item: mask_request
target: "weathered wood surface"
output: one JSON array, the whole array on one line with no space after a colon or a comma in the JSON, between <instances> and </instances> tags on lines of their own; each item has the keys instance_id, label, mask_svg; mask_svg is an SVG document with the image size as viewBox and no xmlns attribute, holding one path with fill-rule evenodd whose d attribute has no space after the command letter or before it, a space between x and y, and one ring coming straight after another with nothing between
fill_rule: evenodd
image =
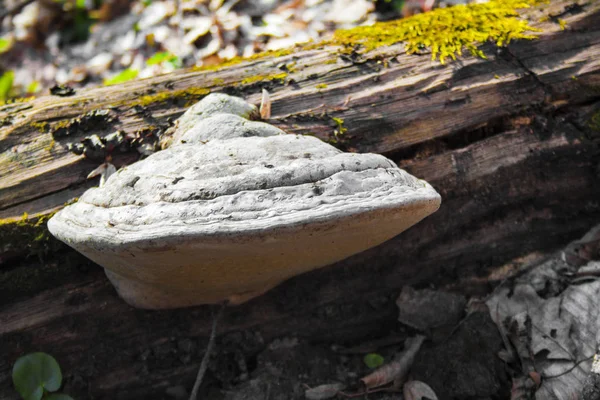
<instances>
[{"instance_id":1,"label":"weathered wood surface","mask_svg":"<svg viewBox=\"0 0 600 400\"><path fill-rule=\"evenodd\" d=\"M313 50L273 60L256 61L215 72L184 72L141 82L83 92L75 98L41 98L0 132L0 217L43 211L60 205L87 183L84 176L98 164L69 154L60 140L48 151L48 137L29 127L30 122L57 121L123 101L132 101L152 88L175 91L192 87L218 89L213 83L217 77L230 87L244 76L277 74L279 63L295 60L297 72L288 74L296 83L279 85L275 80L226 90L257 100L261 86L269 87L273 100L273 123L292 132L309 131L329 140L335 127L332 117L342 118L348 130L340 142L347 150L384 152L410 172L430 182L443 196L443 205L437 213L390 242L333 266L292 279L259 299L227 311L221 326L221 351L252 355L264 343L281 335L297 335L317 340L349 341L388 331L395 326L394 298L403 284L452 286L465 293L485 293L489 284L518 270L524 262L535 259L585 232L600 220L599 134L593 125L600 106L600 4L590 1L580 12L561 15L568 25L564 31L551 21L540 25L546 30L539 40L514 43L508 49L485 60L467 58L442 67L425 56L401 54L401 46L381 50L354 62L325 63L338 57L331 49ZM210 307L155 312L135 310L120 300L100 270L64 251L43 264L30 260L12 261L0 268L0 398L17 398L10 384L10 370L15 358L28 351L44 351L55 355L66 373L67 391L76 398L113 399L165 398L165 388L181 383L190 388L202 350L186 353L177 343L190 338L202 349L210 324ZM186 101L157 103L148 107L155 125L182 112ZM133 132L149 124L134 110L125 108L113 128ZM555 2L543 12L558 16L569 2ZM384 68L379 53L391 58ZM327 83L327 89L314 90L318 83ZM245 339L227 340L241 334Z\"/></svg>"},{"instance_id":2,"label":"weathered wood surface","mask_svg":"<svg viewBox=\"0 0 600 400\"><path fill-rule=\"evenodd\" d=\"M425 143L450 141L457 133L475 129L507 116L537 107L550 110L587 101L597 95L600 65L596 25L599 3L591 1L581 10L563 12L569 1L562 1L544 9L543 15L559 15L568 23L565 32L553 21L538 24L545 32L539 40L521 42L496 55L491 45L485 49L490 56L488 61L468 57L445 66L429 60L429 55L405 55L401 44L372 52L350 61L334 48L304 50L287 56L244 63L217 71L196 72L184 71L145 80L128 82L118 87L107 87L84 91L72 97L46 96L27 103L18 103L0 107L0 145L0 218L19 216L24 212L32 214L63 205L78 185L86 186L86 175L99 164L69 152L66 144L79 142L84 136L115 131L156 133L168 126L167 119L179 116L190 101L199 99L209 90L239 94L257 103L262 86L270 89L273 101L273 123L290 132L312 133L323 139L331 139L336 125L332 117L341 118L347 131L340 140L345 148L362 152L397 153L407 154ZM108 108L118 119L104 127L89 126L65 137L54 139L51 133L41 134L40 130L54 130L87 112ZM292 64L292 71L282 78L281 64ZM541 12L531 12L533 21L542 18ZM326 88L315 90L318 84L326 84Z\"/></svg>"}]
</instances>

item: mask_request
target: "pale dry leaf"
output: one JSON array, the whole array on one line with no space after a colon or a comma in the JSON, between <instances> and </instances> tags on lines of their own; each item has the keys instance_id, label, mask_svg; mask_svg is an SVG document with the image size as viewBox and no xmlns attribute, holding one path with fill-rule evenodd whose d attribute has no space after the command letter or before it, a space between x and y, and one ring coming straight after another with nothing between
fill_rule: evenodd
<instances>
[{"instance_id":1,"label":"pale dry leaf","mask_svg":"<svg viewBox=\"0 0 600 400\"><path fill-rule=\"evenodd\" d=\"M336 396L339 392L345 388L345 385L341 383L333 383L329 384L325 384L312 388L305 390L305 398L308 400L324 400L332 398Z\"/></svg>"},{"instance_id":2,"label":"pale dry leaf","mask_svg":"<svg viewBox=\"0 0 600 400\"><path fill-rule=\"evenodd\" d=\"M87 179L90 179L100 175L99 187L103 187L106 181L112 174L116 172L116 167L109 162L104 162L99 166L87 175Z\"/></svg>"},{"instance_id":3,"label":"pale dry leaf","mask_svg":"<svg viewBox=\"0 0 600 400\"><path fill-rule=\"evenodd\" d=\"M518 377L513 378L511 391L511 395L510 400L526 400L531 399L533 394L535 391L535 383L528 377L523 375Z\"/></svg>"},{"instance_id":4,"label":"pale dry leaf","mask_svg":"<svg viewBox=\"0 0 600 400\"><path fill-rule=\"evenodd\" d=\"M419 381L414 380L412 381L406 382L403 388L403 394L405 400L426 400L424 399L433 400L438 400L438 399L434 391L425 382Z\"/></svg>"},{"instance_id":5,"label":"pale dry leaf","mask_svg":"<svg viewBox=\"0 0 600 400\"><path fill-rule=\"evenodd\" d=\"M406 377L413 363L415 357L426 337L419 335L406 340L406 349L397 360L391 362L377 369L378 370L360 379L368 389L382 386L394 381L400 381Z\"/></svg>"},{"instance_id":6,"label":"pale dry leaf","mask_svg":"<svg viewBox=\"0 0 600 400\"><path fill-rule=\"evenodd\" d=\"M98 186L103 187L105 183L110 176L116 172L116 167L112 164L107 162L106 164L107 166L100 176L100 182Z\"/></svg>"},{"instance_id":7,"label":"pale dry leaf","mask_svg":"<svg viewBox=\"0 0 600 400\"><path fill-rule=\"evenodd\" d=\"M596 280L577 285L572 285L554 295L542 298L535 290L542 291L556 280L560 271L569 269L568 261L562 260L560 254L538 266L522 277L514 287L498 290L487 302L492 317L500 329L504 329L502 322L514 318L519 314L526 313L531 320L531 341L529 350L535 359L535 370L541 374L541 385L536 393L536 399L552 400L565 399L580 391L592 365L591 355L596 354L596 345L600 340L600 309L597 302L600 297L600 281ZM527 375L523 378L533 386L537 384L535 377ZM591 230L585 238L598 231L598 227ZM582 241L577 241L567 246L568 250Z\"/></svg>"},{"instance_id":8,"label":"pale dry leaf","mask_svg":"<svg viewBox=\"0 0 600 400\"><path fill-rule=\"evenodd\" d=\"M536 385L536 389L540 387L541 385L542 379L541 375L537 372L535 371L531 371L530 373L529 371L529 376L535 384Z\"/></svg>"},{"instance_id":9,"label":"pale dry leaf","mask_svg":"<svg viewBox=\"0 0 600 400\"><path fill-rule=\"evenodd\" d=\"M262 120L267 120L270 118L271 114L271 102L269 92L265 89L263 87L262 91L262 95L260 107L260 115Z\"/></svg>"},{"instance_id":10,"label":"pale dry leaf","mask_svg":"<svg viewBox=\"0 0 600 400\"><path fill-rule=\"evenodd\" d=\"M93 178L103 173L107 166L106 163L102 163L96 168L88 174L86 178L89 179Z\"/></svg>"},{"instance_id":11,"label":"pale dry leaf","mask_svg":"<svg viewBox=\"0 0 600 400\"><path fill-rule=\"evenodd\" d=\"M595 354L593 360L591 371L593 373L600 374L600 356L599 354Z\"/></svg>"}]
</instances>

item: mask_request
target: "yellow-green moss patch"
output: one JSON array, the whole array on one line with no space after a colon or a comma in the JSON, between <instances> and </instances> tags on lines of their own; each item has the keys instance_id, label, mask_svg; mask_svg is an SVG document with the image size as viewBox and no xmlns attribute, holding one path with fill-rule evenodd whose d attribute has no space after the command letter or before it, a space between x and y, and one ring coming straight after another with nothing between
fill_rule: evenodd
<instances>
[{"instance_id":1,"label":"yellow-green moss patch","mask_svg":"<svg viewBox=\"0 0 600 400\"><path fill-rule=\"evenodd\" d=\"M286 78L288 74L285 72L269 75L257 75L248 77L243 79L241 82L242 85L246 85L251 84L256 82L265 81L282 80Z\"/></svg>"},{"instance_id":2,"label":"yellow-green moss patch","mask_svg":"<svg viewBox=\"0 0 600 400\"><path fill-rule=\"evenodd\" d=\"M12 98L4 100L0 100L0 105L5 105L17 103L24 103L29 102L35 99L34 95L29 97L26 97Z\"/></svg>"},{"instance_id":3,"label":"yellow-green moss patch","mask_svg":"<svg viewBox=\"0 0 600 400\"><path fill-rule=\"evenodd\" d=\"M589 128L595 131L600 132L600 110L593 114L588 123Z\"/></svg>"},{"instance_id":4,"label":"yellow-green moss patch","mask_svg":"<svg viewBox=\"0 0 600 400\"><path fill-rule=\"evenodd\" d=\"M337 139L340 135L343 135L347 130L348 129L344 127L344 120L340 118L334 117L332 117L332 119L336 124L336 128L334 131L334 135Z\"/></svg>"},{"instance_id":5,"label":"yellow-green moss patch","mask_svg":"<svg viewBox=\"0 0 600 400\"><path fill-rule=\"evenodd\" d=\"M218 64L195 67L192 69L195 71L212 71L219 70L226 67L238 64L243 62L250 61L259 60L265 58L275 58L284 56L292 54L293 49L282 49L280 50L271 50L258 53L248 57L235 57L229 60L224 61Z\"/></svg>"},{"instance_id":6,"label":"yellow-green moss patch","mask_svg":"<svg viewBox=\"0 0 600 400\"><path fill-rule=\"evenodd\" d=\"M531 39L535 37L527 32L535 32L539 30L530 26L528 22L519 18L518 9L527 8L539 3L539 0L492 0L486 3L461 5L445 8L439 8L429 12L398 20L378 23L371 26L362 26L347 30L338 30L330 43L353 47L361 44L367 51L405 41L407 53L415 53L426 48L430 49L434 60L439 59L442 64L447 57L454 59L466 49L473 55L485 58L484 54L477 48L478 44L493 41L499 46L505 45L514 39Z\"/></svg>"},{"instance_id":7,"label":"yellow-green moss patch","mask_svg":"<svg viewBox=\"0 0 600 400\"><path fill-rule=\"evenodd\" d=\"M562 31L563 30L567 27L567 22L565 20L561 19L557 19L557 23L558 23Z\"/></svg>"},{"instance_id":8,"label":"yellow-green moss patch","mask_svg":"<svg viewBox=\"0 0 600 400\"><path fill-rule=\"evenodd\" d=\"M53 212L42 216L34 217L30 217L25 213L21 218L6 219L0 220L0 253L8 253L25 254L28 256L34 255L41 258L45 255L54 250L59 242L51 236L46 226L47 222L56 212Z\"/></svg>"},{"instance_id":9,"label":"yellow-green moss patch","mask_svg":"<svg viewBox=\"0 0 600 400\"><path fill-rule=\"evenodd\" d=\"M44 147L45 150L51 152L55 145L56 144L54 139L51 139L47 146Z\"/></svg>"},{"instance_id":10,"label":"yellow-green moss patch","mask_svg":"<svg viewBox=\"0 0 600 400\"><path fill-rule=\"evenodd\" d=\"M38 130L39 132L44 133L48 132L50 129L48 122L33 122L29 125L34 128Z\"/></svg>"},{"instance_id":11,"label":"yellow-green moss patch","mask_svg":"<svg viewBox=\"0 0 600 400\"><path fill-rule=\"evenodd\" d=\"M205 88L190 88L186 89L178 90L167 92L162 92L154 94L141 96L137 99L127 102L127 106L149 106L154 104L177 99L184 99L190 102L196 102L210 93L210 90Z\"/></svg>"}]
</instances>

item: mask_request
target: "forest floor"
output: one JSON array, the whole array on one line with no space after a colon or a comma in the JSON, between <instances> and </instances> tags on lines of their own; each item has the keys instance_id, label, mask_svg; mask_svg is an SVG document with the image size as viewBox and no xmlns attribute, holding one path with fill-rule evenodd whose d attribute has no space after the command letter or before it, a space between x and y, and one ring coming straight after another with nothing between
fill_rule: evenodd
<instances>
[{"instance_id":1,"label":"forest floor","mask_svg":"<svg viewBox=\"0 0 600 400\"><path fill-rule=\"evenodd\" d=\"M321 40L329 36L337 29L344 29L385 19L392 19L437 6L456 2L410 0L406 1L332 0L263 0L259 1L237 0L114 0L110 1L46 0L33 1L21 0L8 0L0 4L0 101L16 97L36 96L47 93L53 85L67 85L73 89L91 86L116 84L136 78L146 78L170 72L183 67L214 65L239 56L249 56L264 51L275 51L292 47L298 43Z\"/></svg>"},{"instance_id":2,"label":"forest floor","mask_svg":"<svg viewBox=\"0 0 600 400\"><path fill-rule=\"evenodd\" d=\"M555 252L534 255L520 265L519 273L505 280L486 295L467 298L453 286L415 289L407 286L390 302L374 298L372 307L386 315L367 336L354 333L360 340L339 342L333 337L328 340L310 341L301 329L296 334L265 341L260 332L249 330L222 332L217 327L217 340L201 390L201 398L236 400L267 399L325 399L329 398L396 399L403 391L405 399L469 399L570 399L593 400L600 394L600 376L597 363L592 367L593 357L600 342L600 312L596 304L600 295L600 225L580 239ZM161 382L154 382L153 399L187 399L201 358L206 348L206 341L185 336L188 321L171 312L170 336L135 355L122 353L118 357L136 357L135 379L143 382L146 375L164 370L165 374ZM79 365L77 370L64 370L66 393L109 392L103 399L126 399L139 398L129 383L126 390L87 387L91 378L112 361L111 342L105 340L86 365ZM71 280L97 279L102 269L75 252L59 252L60 260L53 261L72 265ZM86 302L85 295L73 296L67 300L73 307ZM236 308L226 309L223 318L234 317ZM178 376L168 376L173 368L180 371ZM25 340L13 335L6 342ZM341 312L333 308L322 312L333 314ZM110 297L118 297L110 287ZM118 377L127 381L133 377Z\"/></svg>"}]
</instances>

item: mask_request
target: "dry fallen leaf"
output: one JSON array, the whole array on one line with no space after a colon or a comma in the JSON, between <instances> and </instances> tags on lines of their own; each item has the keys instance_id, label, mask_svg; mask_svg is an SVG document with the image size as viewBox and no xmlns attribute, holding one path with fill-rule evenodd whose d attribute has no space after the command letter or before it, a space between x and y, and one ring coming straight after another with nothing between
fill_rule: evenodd
<instances>
[{"instance_id":1,"label":"dry fallen leaf","mask_svg":"<svg viewBox=\"0 0 600 400\"><path fill-rule=\"evenodd\" d=\"M389 363L383 366L372 373L360 379L368 389L382 386L394 381L400 381L406 377L413 363L415 357L426 337L419 335L406 340L406 349L402 354L398 360Z\"/></svg>"},{"instance_id":2,"label":"dry fallen leaf","mask_svg":"<svg viewBox=\"0 0 600 400\"><path fill-rule=\"evenodd\" d=\"M309 400L323 400L332 398L336 396L339 392L345 388L345 385L341 383L333 383L329 384L325 384L312 388L305 390L305 398Z\"/></svg>"},{"instance_id":3,"label":"dry fallen leaf","mask_svg":"<svg viewBox=\"0 0 600 400\"><path fill-rule=\"evenodd\" d=\"M405 400L426 400L424 399L433 400L438 400L438 399L434 391L428 385L423 382L422 381L412 381L406 382L403 388L403 394Z\"/></svg>"},{"instance_id":4,"label":"dry fallen leaf","mask_svg":"<svg viewBox=\"0 0 600 400\"><path fill-rule=\"evenodd\" d=\"M270 118L271 114L271 102L269 92L265 89L263 87L262 91L262 95L260 107L260 111L261 119L263 120L267 120Z\"/></svg>"},{"instance_id":5,"label":"dry fallen leaf","mask_svg":"<svg viewBox=\"0 0 600 400\"><path fill-rule=\"evenodd\" d=\"M100 178L99 187L103 187L106 181L112 174L116 172L116 167L112 164L108 162L103 163L87 175L87 179L90 179L100 175Z\"/></svg>"},{"instance_id":6,"label":"dry fallen leaf","mask_svg":"<svg viewBox=\"0 0 600 400\"><path fill-rule=\"evenodd\" d=\"M528 376L522 375L517 377L513 378L512 382L511 395L510 400L526 400L531 399L535 390L535 383Z\"/></svg>"},{"instance_id":7,"label":"dry fallen leaf","mask_svg":"<svg viewBox=\"0 0 600 400\"><path fill-rule=\"evenodd\" d=\"M572 269L568 261L558 255L521 277L513 287L497 290L487 302L491 315L499 329L506 332L505 321L518 322L522 319L529 327L529 343L517 350L522 362L527 353L531 354L528 358L535 361L535 370L525 368L521 383L513 382L513 399L521 399L520 394L541 383L536 393L536 399L567 399L580 391L592 365L591 356L596 353L596 347L600 339L600 312L598 306L600 295L600 279L575 285L571 284L568 288L549 294L544 292L560 277L559 272ZM598 226L589 232L583 239L570 244L567 249L592 242L600 230ZM523 342L512 337L512 345ZM540 373L541 381L535 376L531 372ZM587 265L595 263L591 260Z\"/></svg>"}]
</instances>

